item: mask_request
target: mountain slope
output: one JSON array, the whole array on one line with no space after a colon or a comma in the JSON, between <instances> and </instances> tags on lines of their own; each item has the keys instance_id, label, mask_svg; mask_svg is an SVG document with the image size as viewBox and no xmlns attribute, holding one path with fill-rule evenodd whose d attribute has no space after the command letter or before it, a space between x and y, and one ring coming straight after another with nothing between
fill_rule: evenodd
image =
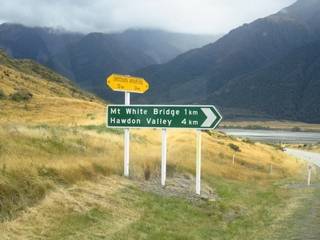
<instances>
[{"instance_id":1,"label":"mountain slope","mask_svg":"<svg viewBox=\"0 0 320 240\"><path fill-rule=\"evenodd\" d=\"M253 73L244 76L229 83L219 91L210 96L214 101L227 107L245 108L250 105L252 110L258 111L262 109L273 116L277 116L288 119L293 119L301 121L320 122L320 41L318 41L307 45L294 51L282 59ZM251 103L254 99L254 104Z\"/></svg>"},{"instance_id":2,"label":"mountain slope","mask_svg":"<svg viewBox=\"0 0 320 240\"><path fill-rule=\"evenodd\" d=\"M259 101L237 88L232 89L232 95L225 92L230 90L227 86L237 83L243 90L246 86L244 78L260 69L273 64L297 49L307 45L317 40L319 34L318 27L320 23L318 16L320 1L311 1L307 4L303 1L299 1L292 6L283 10L276 14L269 17L257 20L250 24L246 24L234 30L216 42L199 49L188 52L165 64L148 67L136 73L151 81L151 90L148 95L140 97L137 101L144 102L150 101L155 102L194 103L217 103L225 110L229 108L239 108L238 100L245 99L246 104L242 104L240 108L279 118L283 118L296 120L296 113L291 110L285 113L281 111L290 99L284 99L284 96L277 96L272 103L273 109L265 108ZM269 95L276 94L277 83L270 89L265 89ZM273 80L271 75L267 75L265 79L266 83ZM317 114L317 110L309 112L315 115ZM230 104L229 98L233 99L234 104ZM222 88L226 94L221 95ZM277 103L275 99L284 100ZM308 121L308 118L298 119Z\"/></svg>"},{"instance_id":3,"label":"mountain slope","mask_svg":"<svg viewBox=\"0 0 320 240\"><path fill-rule=\"evenodd\" d=\"M38 64L29 60L15 60L10 58L0 50L0 123L42 123L44 122L58 124L79 124L102 123L104 120L104 103L92 95L91 95L80 90L72 84L69 80Z\"/></svg>"}]
</instances>

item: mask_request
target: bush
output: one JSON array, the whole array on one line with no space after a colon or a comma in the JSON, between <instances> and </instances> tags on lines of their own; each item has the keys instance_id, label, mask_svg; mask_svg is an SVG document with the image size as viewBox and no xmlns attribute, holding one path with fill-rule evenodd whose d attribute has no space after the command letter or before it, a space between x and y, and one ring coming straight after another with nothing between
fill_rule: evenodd
<instances>
[{"instance_id":1,"label":"bush","mask_svg":"<svg viewBox=\"0 0 320 240\"><path fill-rule=\"evenodd\" d=\"M4 94L3 90L0 89L0 100L7 98L6 97L5 92Z\"/></svg>"},{"instance_id":2,"label":"bush","mask_svg":"<svg viewBox=\"0 0 320 240\"><path fill-rule=\"evenodd\" d=\"M24 101L29 101L33 96L33 94L29 92L30 91L23 89L19 89L21 90L18 90L10 96L11 98L11 100L19 102Z\"/></svg>"},{"instance_id":3,"label":"bush","mask_svg":"<svg viewBox=\"0 0 320 240\"><path fill-rule=\"evenodd\" d=\"M146 167L145 165L144 172L144 177L147 182L150 178L151 176L151 170L149 165L147 165Z\"/></svg>"},{"instance_id":4,"label":"bush","mask_svg":"<svg viewBox=\"0 0 320 240\"><path fill-rule=\"evenodd\" d=\"M254 145L256 143L251 140L247 138L242 140L244 141L242 142L246 142L245 143Z\"/></svg>"},{"instance_id":5,"label":"bush","mask_svg":"<svg viewBox=\"0 0 320 240\"><path fill-rule=\"evenodd\" d=\"M290 130L293 132L300 132L303 130L299 127L294 127Z\"/></svg>"},{"instance_id":6,"label":"bush","mask_svg":"<svg viewBox=\"0 0 320 240\"><path fill-rule=\"evenodd\" d=\"M232 143L231 142L228 146L234 151L237 152L241 152L240 147Z\"/></svg>"}]
</instances>

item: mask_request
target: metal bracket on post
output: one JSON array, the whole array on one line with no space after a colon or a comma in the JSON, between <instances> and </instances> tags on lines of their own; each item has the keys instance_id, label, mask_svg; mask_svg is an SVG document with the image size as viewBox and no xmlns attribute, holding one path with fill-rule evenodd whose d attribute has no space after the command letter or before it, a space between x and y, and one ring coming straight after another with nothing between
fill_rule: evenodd
<instances>
[{"instance_id":1,"label":"metal bracket on post","mask_svg":"<svg viewBox=\"0 0 320 240\"><path fill-rule=\"evenodd\" d=\"M196 130L196 165L196 194L199 195L201 194L201 138L202 134L201 130Z\"/></svg>"},{"instance_id":2,"label":"metal bracket on post","mask_svg":"<svg viewBox=\"0 0 320 240\"><path fill-rule=\"evenodd\" d=\"M129 129L125 129L124 134L124 176L129 177L129 168L130 150L130 134ZM128 106L130 105L130 92L125 92L125 105Z\"/></svg>"},{"instance_id":3,"label":"metal bracket on post","mask_svg":"<svg viewBox=\"0 0 320 240\"><path fill-rule=\"evenodd\" d=\"M167 155L167 131L166 129L162 129L162 151L161 168L161 185L164 186L165 186L166 180L166 173Z\"/></svg>"}]
</instances>

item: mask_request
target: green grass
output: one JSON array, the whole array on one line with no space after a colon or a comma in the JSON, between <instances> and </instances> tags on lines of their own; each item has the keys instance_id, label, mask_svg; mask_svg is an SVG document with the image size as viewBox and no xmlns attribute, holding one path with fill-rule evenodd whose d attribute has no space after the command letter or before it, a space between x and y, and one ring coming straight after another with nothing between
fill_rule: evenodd
<instances>
[{"instance_id":1,"label":"green grass","mask_svg":"<svg viewBox=\"0 0 320 240\"><path fill-rule=\"evenodd\" d=\"M97 236L94 230L101 227L105 228L109 228L112 226L112 222L113 218L109 213L101 209L93 208L83 213L74 213L67 215L61 219L60 219L59 223L46 234L47 235L46 239L50 240L71 239L76 239L76 235L86 236L86 239L102 239Z\"/></svg>"},{"instance_id":2,"label":"green grass","mask_svg":"<svg viewBox=\"0 0 320 240\"><path fill-rule=\"evenodd\" d=\"M197 203L193 203L183 199L162 197L151 193L144 192L134 189L126 189L118 196L130 200L131 207L142 213L141 218L136 222L130 225L122 231L107 239L127 239L128 235L133 239L172 239L172 240L185 239L264 239L260 237L270 235L273 233L265 231L286 202L287 193L273 187L257 186L253 183L241 184L234 182L227 182L220 179L211 179L219 195L219 201L213 202L201 201ZM261 235L256 233L260 231Z\"/></svg>"},{"instance_id":3,"label":"green grass","mask_svg":"<svg viewBox=\"0 0 320 240\"><path fill-rule=\"evenodd\" d=\"M219 197L214 203L204 200L193 201L182 198L161 196L150 192L146 192L134 185L128 186L102 200L109 203L116 209L127 210L133 210L139 213L139 217L130 223L117 228L117 224L122 222L127 217L120 214L115 214L113 210L93 204L89 209L80 212L68 210L56 216L54 221L50 224L42 235L43 239L90 239L170 239L174 240L185 239L241 239L245 240L256 239L272 239L273 233L267 229L274 223L274 219L281 213L291 196L291 193L275 184L260 185L253 182L243 183L210 176L204 176L204 180L215 189ZM10 205L5 205L7 210L5 219L10 219L12 209L21 208L33 205L43 197L49 189L57 185L59 173L49 169L41 169L37 178L26 172L6 175L12 189L1 189L0 196L6 193L16 198L6 198L11 200Z\"/></svg>"},{"instance_id":4,"label":"green grass","mask_svg":"<svg viewBox=\"0 0 320 240\"><path fill-rule=\"evenodd\" d=\"M50 239L54 240L63 239L111 239L123 240L128 239L167 239L171 240L187 239L240 239L247 240L254 239L258 240L265 239L286 239L284 238L272 238L273 233L269 228L285 206L290 196L289 192L274 185L258 185L253 182L242 183L235 181L227 181L221 178L216 178L205 176L205 180L217 191L219 197L217 201L211 202L205 200L191 201L183 198L162 196L149 192L145 192L137 186L128 186L102 200L111 203L113 207L123 210L127 209L139 212L139 217L135 220L118 228L116 225L124 220L126 216L114 214L114 210L93 205L89 209L80 212L68 210L55 219L42 235L43 239ZM32 189L23 189L32 193L37 185L33 185ZM45 178L55 174L49 172ZM25 196L21 201L26 200ZM34 196L30 196L30 201Z\"/></svg>"}]
</instances>

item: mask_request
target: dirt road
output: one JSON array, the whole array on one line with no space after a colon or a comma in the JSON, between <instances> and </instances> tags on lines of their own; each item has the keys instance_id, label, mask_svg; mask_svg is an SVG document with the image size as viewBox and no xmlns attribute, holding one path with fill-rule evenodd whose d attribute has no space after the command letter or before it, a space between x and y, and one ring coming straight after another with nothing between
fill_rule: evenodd
<instances>
[{"instance_id":1,"label":"dirt road","mask_svg":"<svg viewBox=\"0 0 320 240\"><path fill-rule=\"evenodd\" d=\"M302 159L319 167L320 167L320 153L316 153L304 151L296 149L285 149L286 153L292 156Z\"/></svg>"},{"instance_id":2,"label":"dirt road","mask_svg":"<svg viewBox=\"0 0 320 240\"><path fill-rule=\"evenodd\" d=\"M276 239L289 240L319 240L320 238L320 183L315 182L309 187L305 184L300 184L294 187L297 194L298 201L299 205L296 210L283 224L282 229L283 229L282 233L277 236ZM320 154L314 153L293 149L286 149L287 154L298 158L306 161L320 167Z\"/></svg>"}]
</instances>

